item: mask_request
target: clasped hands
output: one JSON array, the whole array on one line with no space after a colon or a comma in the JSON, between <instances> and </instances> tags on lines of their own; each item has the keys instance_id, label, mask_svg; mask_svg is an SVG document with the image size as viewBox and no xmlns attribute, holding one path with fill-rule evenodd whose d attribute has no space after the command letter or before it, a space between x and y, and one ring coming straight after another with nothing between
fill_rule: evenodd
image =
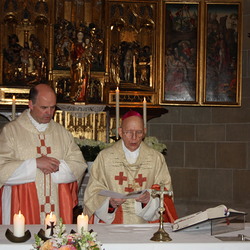
<instances>
[{"instance_id":1,"label":"clasped hands","mask_svg":"<svg viewBox=\"0 0 250 250\"><path fill-rule=\"evenodd\" d=\"M51 157L49 157L44 155L36 159L37 167L38 168L45 174L50 174L59 171L59 169L60 161L55 158Z\"/></svg>"},{"instance_id":2,"label":"clasped hands","mask_svg":"<svg viewBox=\"0 0 250 250\"><path fill-rule=\"evenodd\" d=\"M135 199L137 202L141 202L143 204L147 204L149 202L150 198L150 193L147 191L146 191L137 198ZM127 199L122 199L110 198L109 202L112 207L115 208L116 208L123 204L126 200Z\"/></svg>"}]
</instances>

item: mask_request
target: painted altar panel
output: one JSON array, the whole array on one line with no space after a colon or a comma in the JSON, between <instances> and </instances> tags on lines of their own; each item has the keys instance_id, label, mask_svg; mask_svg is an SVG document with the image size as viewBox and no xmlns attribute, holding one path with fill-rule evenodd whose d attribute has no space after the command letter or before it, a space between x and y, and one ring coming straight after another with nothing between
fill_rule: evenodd
<instances>
[{"instance_id":1,"label":"painted altar panel","mask_svg":"<svg viewBox=\"0 0 250 250\"><path fill-rule=\"evenodd\" d=\"M165 57L163 59L164 66L163 87L163 100L167 103L186 103L193 104L198 103L198 95L199 91L198 84L199 51L200 19L199 15L200 11L200 7L199 2L186 3L178 2L167 2L164 6L164 48L163 47Z\"/></svg>"},{"instance_id":2,"label":"painted altar panel","mask_svg":"<svg viewBox=\"0 0 250 250\"><path fill-rule=\"evenodd\" d=\"M242 25L241 14L241 6L240 2L229 2L225 5L224 1L213 2L211 3L206 0L205 9L205 66L204 70L205 74L204 79L204 83L203 104L210 105L226 105L239 106L241 102L241 29Z\"/></svg>"},{"instance_id":3,"label":"painted altar panel","mask_svg":"<svg viewBox=\"0 0 250 250\"><path fill-rule=\"evenodd\" d=\"M163 58L161 67L163 72L162 76L160 92L160 104L171 105L219 106L241 106L241 87L242 83L241 74L241 47L242 17L242 0L227 0L229 1L209 0L169 1L163 0L163 37L162 50Z\"/></svg>"}]
</instances>

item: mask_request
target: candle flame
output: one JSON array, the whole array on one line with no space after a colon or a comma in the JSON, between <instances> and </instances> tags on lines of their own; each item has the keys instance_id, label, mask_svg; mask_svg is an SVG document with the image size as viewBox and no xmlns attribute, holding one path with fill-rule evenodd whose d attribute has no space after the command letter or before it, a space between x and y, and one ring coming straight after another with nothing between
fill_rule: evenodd
<instances>
[{"instance_id":1,"label":"candle flame","mask_svg":"<svg viewBox=\"0 0 250 250\"><path fill-rule=\"evenodd\" d=\"M80 216L79 214L80 218L81 218L87 221L88 221L88 215L84 215L83 212Z\"/></svg>"},{"instance_id":2,"label":"candle flame","mask_svg":"<svg viewBox=\"0 0 250 250\"><path fill-rule=\"evenodd\" d=\"M12 100L15 101L15 95L13 95Z\"/></svg>"}]
</instances>

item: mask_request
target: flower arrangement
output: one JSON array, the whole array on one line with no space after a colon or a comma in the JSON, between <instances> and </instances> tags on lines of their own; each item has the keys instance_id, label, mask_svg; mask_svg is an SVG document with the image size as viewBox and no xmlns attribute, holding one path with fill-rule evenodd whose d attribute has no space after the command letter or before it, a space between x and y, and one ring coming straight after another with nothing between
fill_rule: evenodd
<instances>
[{"instance_id":1,"label":"flower arrangement","mask_svg":"<svg viewBox=\"0 0 250 250\"><path fill-rule=\"evenodd\" d=\"M83 139L75 138L75 141L80 148L86 161L94 161L98 154L101 150L112 145L114 143L105 143L105 142L88 139ZM144 142L150 147L164 154L166 153L167 148L165 144L159 142L157 138L152 136L149 136L144 138Z\"/></svg>"},{"instance_id":2,"label":"flower arrangement","mask_svg":"<svg viewBox=\"0 0 250 250\"><path fill-rule=\"evenodd\" d=\"M101 248L101 243L96 240L97 233L93 232L88 232L84 231L83 230L81 234L75 233L67 234L65 225L62 223L62 219L60 217L59 224L59 225L55 227L55 232L51 239L44 241L36 234L35 235L35 244L33 244L33 248L39 250L100 250Z\"/></svg>"},{"instance_id":3,"label":"flower arrangement","mask_svg":"<svg viewBox=\"0 0 250 250\"><path fill-rule=\"evenodd\" d=\"M163 154L165 154L167 150L167 146L164 144L159 142L157 138L152 136L147 136L149 137L145 137L144 142L150 147Z\"/></svg>"},{"instance_id":4,"label":"flower arrangement","mask_svg":"<svg viewBox=\"0 0 250 250\"><path fill-rule=\"evenodd\" d=\"M83 139L75 138L75 141L80 148L84 157L85 160L88 161L94 161L100 151L109 145L110 144L100 141L99 141L88 139Z\"/></svg>"}]
</instances>

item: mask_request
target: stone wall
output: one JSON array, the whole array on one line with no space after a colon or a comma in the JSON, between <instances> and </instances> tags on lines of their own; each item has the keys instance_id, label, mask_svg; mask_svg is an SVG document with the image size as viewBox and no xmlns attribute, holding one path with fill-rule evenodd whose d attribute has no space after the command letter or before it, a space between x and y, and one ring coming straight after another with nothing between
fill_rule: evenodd
<instances>
[{"instance_id":1,"label":"stone wall","mask_svg":"<svg viewBox=\"0 0 250 250\"><path fill-rule=\"evenodd\" d=\"M247 220L250 221L250 81L250 38L247 37L250 32L250 0L243 0L243 32L242 36L243 42L243 57L242 64L243 68L242 81L242 106L237 108L227 107L198 107L166 106L168 113L159 118L149 121L148 130L148 134L160 138L162 142L166 143L168 148L166 159L171 173L175 197L175 203L179 216L183 216L203 209L221 204L237 209L248 212Z\"/></svg>"},{"instance_id":2,"label":"stone wall","mask_svg":"<svg viewBox=\"0 0 250 250\"><path fill-rule=\"evenodd\" d=\"M250 69L250 38L247 37L250 32L250 0L243 0L243 30L242 37L243 41L242 80L242 106L237 108L223 107L196 107L166 106L168 113L159 118L149 121L148 126L148 135L155 136L168 145L168 150L166 158L172 178L175 197L175 203L179 216L183 216L200 210L220 204L224 204L230 207L248 212L248 221L250 221ZM88 174L83 182L83 187L80 191L82 203L82 197L88 177ZM0 127L6 123L5 118L0 117Z\"/></svg>"}]
</instances>

